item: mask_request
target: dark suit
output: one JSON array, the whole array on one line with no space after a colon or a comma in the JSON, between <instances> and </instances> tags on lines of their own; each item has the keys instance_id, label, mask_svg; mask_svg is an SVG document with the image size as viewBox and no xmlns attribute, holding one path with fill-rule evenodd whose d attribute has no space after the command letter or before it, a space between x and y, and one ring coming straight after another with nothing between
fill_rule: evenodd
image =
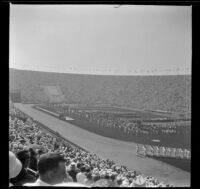
<instances>
[{"instance_id":1,"label":"dark suit","mask_svg":"<svg viewBox=\"0 0 200 189\"><path fill-rule=\"evenodd\" d=\"M10 182L15 186L21 186L26 183L31 183L36 181L36 178L28 173L26 169L23 168L20 173L19 173L17 177L10 179Z\"/></svg>"}]
</instances>

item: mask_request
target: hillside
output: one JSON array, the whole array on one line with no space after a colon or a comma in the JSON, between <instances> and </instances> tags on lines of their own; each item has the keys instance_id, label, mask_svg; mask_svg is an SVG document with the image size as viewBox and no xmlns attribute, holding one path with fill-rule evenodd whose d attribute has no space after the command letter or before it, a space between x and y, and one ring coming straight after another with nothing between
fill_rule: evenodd
<instances>
[{"instance_id":1,"label":"hillside","mask_svg":"<svg viewBox=\"0 0 200 189\"><path fill-rule=\"evenodd\" d=\"M66 98L69 103L106 103L142 109L151 109L173 111L189 114L191 113L191 75L163 76L107 76L85 75L58 73L27 71L14 69L10 69L10 80L9 78L10 89L14 89L18 88L22 90L22 100L43 101L44 99L40 91L40 85L59 85Z\"/></svg>"}]
</instances>

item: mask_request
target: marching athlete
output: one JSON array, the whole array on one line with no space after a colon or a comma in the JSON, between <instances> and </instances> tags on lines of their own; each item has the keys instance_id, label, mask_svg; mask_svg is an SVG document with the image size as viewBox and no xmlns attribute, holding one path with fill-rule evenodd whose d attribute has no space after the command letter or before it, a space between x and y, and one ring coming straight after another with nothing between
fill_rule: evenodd
<instances>
[{"instance_id":1,"label":"marching athlete","mask_svg":"<svg viewBox=\"0 0 200 189\"><path fill-rule=\"evenodd\" d=\"M154 151L154 155L158 157L159 155L159 147L157 146L155 146Z\"/></svg>"},{"instance_id":2,"label":"marching athlete","mask_svg":"<svg viewBox=\"0 0 200 189\"><path fill-rule=\"evenodd\" d=\"M138 156L139 152L139 146L140 145L136 144L136 153Z\"/></svg>"},{"instance_id":3,"label":"marching athlete","mask_svg":"<svg viewBox=\"0 0 200 189\"><path fill-rule=\"evenodd\" d=\"M143 150L144 148L143 155L146 156L147 152L147 147L146 149L145 145L143 145Z\"/></svg>"}]
</instances>

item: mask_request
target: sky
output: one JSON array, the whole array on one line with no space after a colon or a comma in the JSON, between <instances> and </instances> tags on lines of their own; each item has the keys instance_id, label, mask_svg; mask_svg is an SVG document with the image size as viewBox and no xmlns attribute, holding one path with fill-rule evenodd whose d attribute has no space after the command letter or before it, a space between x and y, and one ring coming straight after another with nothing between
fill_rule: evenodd
<instances>
[{"instance_id":1,"label":"sky","mask_svg":"<svg viewBox=\"0 0 200 189\"><path fill-rule=\"evenodd\" d=\"M113 5L14 5L10 4L10 40L9 67L18 69L40 71L67 73L89 74L110 75L168 75L191 74L192 33L191 28L191 6L156 6L134 5L123 5L118 8Z\"/></svg>"}]
</instances>

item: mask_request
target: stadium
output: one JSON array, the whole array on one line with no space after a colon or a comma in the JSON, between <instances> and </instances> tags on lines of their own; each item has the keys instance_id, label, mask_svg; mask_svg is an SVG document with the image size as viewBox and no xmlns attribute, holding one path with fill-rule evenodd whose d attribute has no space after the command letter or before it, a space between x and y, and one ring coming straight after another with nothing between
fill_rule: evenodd
<instances>
[{"instance_id":1,"label":"stadium","mask_svg":"<svg viewBox=\"0 0 200 189\"><path fill-rule=\"evenodd\" d=\"M155 178L159 180L159 183L164 183L167 185L179 186L188 185L190 172L191 119L187 111L183 112L166 111L152 110L150 107L147 109L132 108L128 106L123 106L115 104L97 103L67 103L67 96L60 86L49 86L42 84L39 90L34 90L41 95L29 96L26 92L26 88L19 90L12 90L10 93L10 103L23 115L26 119L18 118L27 123L26 118L33 119L40 129L51 134L60 140L64 141L74 147L96 155L103 159L110 159L126 169L133 170L139 174L145 175L146 183L148 183L147 178ZM18 82L24 83L20 78L26 74L30 76L32 72L22 71L18 70L21 72ZM17 70L10 70L15 74L19 71ZM46 78L49 81L48 77L51 78L51 72ZM174 155L171 149L175 149ZM166 149L171 150L168 154ZM37 74L45 75L43 72ZM86 76L82 76L81 81ZM178 151L182 148L182 152Z\"/></svg>"},{"instance_id":2,"label":"stadium","mask_svg":"<svg viewBox=\"0 0 200 189\"><path fill-rule=\"evenodd\" d=\"M183 6L107 5L27 5L9 4L9 129L9 186L40 186L91 187L187 187L191 186L191 58L192 54L191 49L191 6Z\"/></svg>"}]
</instances>

